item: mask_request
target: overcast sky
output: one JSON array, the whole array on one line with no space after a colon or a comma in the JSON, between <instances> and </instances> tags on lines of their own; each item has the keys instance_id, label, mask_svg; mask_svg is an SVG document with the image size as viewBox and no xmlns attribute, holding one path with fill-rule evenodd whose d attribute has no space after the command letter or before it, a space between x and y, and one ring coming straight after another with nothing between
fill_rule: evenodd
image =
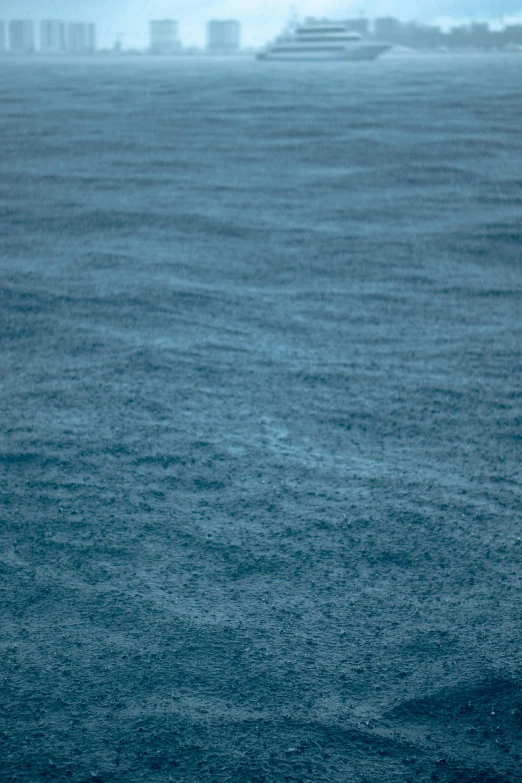
<instances>
[{"instance_id":1,"label":"overcast sky","mask_svg":"<svg viewBox=\"0 0 522 783\"><path fill-rule=\"evenodd\" d=\"M172 18L179 20L180 36L184 44L203 45L205 36L205 22L211 18L235 18L243 23L243 44L258 46L278 33L289 16L292 5L291 0L0 0L0 18L57 18L93 21L98 24L98 41L101 46L109 46L120 37L125 47L147 45L147 21L152 18ZM341 18L357 15L375 16L393 15L403 19L416 19L423 22L438 21L448 26L452 20L488 19L496 22L522 20L522 0L297 0L293 4L299 16L318 15Z\"/></svg>"}]
</instances>

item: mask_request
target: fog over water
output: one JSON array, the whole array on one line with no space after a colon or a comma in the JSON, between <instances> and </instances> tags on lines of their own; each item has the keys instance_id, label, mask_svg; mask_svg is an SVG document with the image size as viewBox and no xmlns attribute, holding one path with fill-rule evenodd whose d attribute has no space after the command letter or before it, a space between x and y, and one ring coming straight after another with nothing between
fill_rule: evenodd
<instances>
[{"instance_id":1,"label":"fog over water","mask_svg":"<svg viewBox=\"0 0 522 783\"><path fill-rule=\"evenodd\" d=\"M521 270L522 139L520 132L520 54L386 56L372 63L281 64L222 58L3 59L0 63L0 505L1 537L0 750L2 781L294 783L504 783L520 781L522 723L520 590Z\"/></svg>"}]
</instances>

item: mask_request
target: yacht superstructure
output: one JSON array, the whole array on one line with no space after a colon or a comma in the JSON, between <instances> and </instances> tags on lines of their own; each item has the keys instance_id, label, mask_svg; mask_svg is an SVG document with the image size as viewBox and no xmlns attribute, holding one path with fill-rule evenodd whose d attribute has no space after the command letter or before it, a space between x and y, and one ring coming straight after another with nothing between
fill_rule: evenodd
<instances>
[{"instance_id":1,"label":"yacht superstructure","mask_svg":"<svg viewBox=\"0 0 522 783\"><path fill-rule=\"evenodd\" d=\"M372 60L392 47L388 44L365 38L360 34L349 29L342 23L308 20L303 24L293 23L274 41L268 45L257 55L258 59L273 60Z\"/></svg>"}]
</instances>

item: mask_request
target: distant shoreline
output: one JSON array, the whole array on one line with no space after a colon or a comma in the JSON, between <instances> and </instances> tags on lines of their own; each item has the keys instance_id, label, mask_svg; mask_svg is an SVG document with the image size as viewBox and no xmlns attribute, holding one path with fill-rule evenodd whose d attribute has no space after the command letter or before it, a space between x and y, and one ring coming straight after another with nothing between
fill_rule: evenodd
<instances>
[{"instance_id":1,"label":"distant shoreline","mask_svg":"<svg viewBox=\"0 0 522 783\"><path fill-rule=\"evenodd\" d=\"M171 62L191 60L220 61L236 61L255 60L257 51L229 54L208 54L204 52L198 52L194 53L184 52L174 55L154 55L147 52L130 50L115 53L105 50L90 54L51 54L36 52L29 54L20 54L8 52L0 52L0 61L98 61L104 59L114 60L112 61L135 59L159 62ZM446 57L455 55L462 56L487 55L495 56L522 55L522 47L512 47L500 49L470 49L442 48L426 49L409 49L402 47L393 47L383 56L387 57L408 56L406 57L435 55Z\"/></svg>"}]
</instances>

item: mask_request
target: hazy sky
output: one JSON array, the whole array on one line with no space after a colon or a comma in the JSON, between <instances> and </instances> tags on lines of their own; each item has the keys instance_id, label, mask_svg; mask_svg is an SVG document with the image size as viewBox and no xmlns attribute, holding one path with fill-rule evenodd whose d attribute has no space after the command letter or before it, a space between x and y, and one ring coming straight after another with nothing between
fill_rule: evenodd
<instances>
[{"instance_id":1,"label":"hazy sky","mask_svg":"<svg viewBox=\"0 0 522 783\"><path fill-rule=\"evenodd\" d=\"M0 0L0 19L30 17L35 19L48 18L81 19L97 22L99 45L110 46L118 36L125 46L145 46L147 42L147 21L152 18L172 18L179 20L180 36L184 44L203 45L205 36L205 21L210 18L236 18L243 23L243 43L258 46L279 32L289 16L292 5L291 0ZM389 14L405 19L416 19L420 21L442 21L447 25L452 20L466 21L472 18L499 20L506 16L509 21L522 18L522 0L297 0L293 4L299 16L320 15L343 18L353 15L366 15L372 17Z\"/></svg>"}]
</instances>

